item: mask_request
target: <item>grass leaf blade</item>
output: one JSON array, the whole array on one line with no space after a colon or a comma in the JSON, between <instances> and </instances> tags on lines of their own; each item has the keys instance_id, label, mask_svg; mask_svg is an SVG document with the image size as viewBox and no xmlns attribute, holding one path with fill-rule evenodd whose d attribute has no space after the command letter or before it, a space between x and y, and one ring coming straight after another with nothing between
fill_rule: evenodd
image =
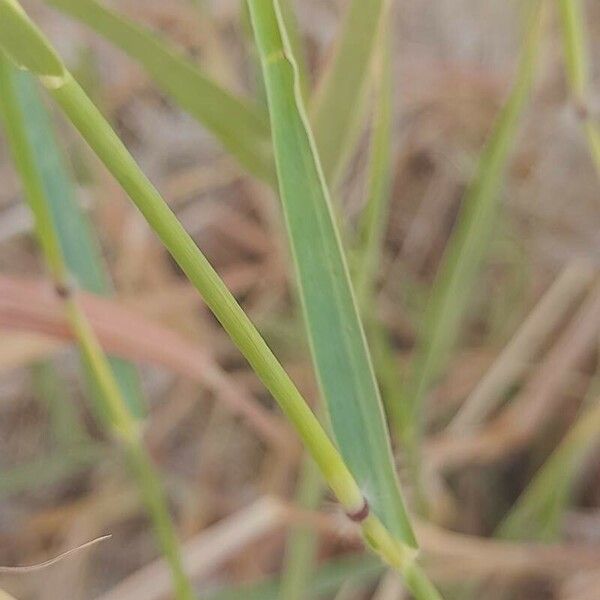
<instances>
[{"instance_id":1,"label":"grass leaf blade","mask_svg":"<svg viewBox=\"0 0 600 600\"><path fill-rule=\"evenodd\" d=\"M468 306L469 293L488 247L488 241L493 229L494 219L499 206L499 192L505 167L517 133L521 115L529 97L534 75L543 24L542 9L543 2L535 2L529 19L527 35L521 57L516 80L511 93L494 127L481 159L474 179L463 202L456 226L447 248L435 282L426 312L424 327L417 351L409 388L410 397L403 408L406 412L400 424L401 437L406 440L409 447L415 443L411 439L415 434L413 426L418 420L416 415L426 393L443 368L456 339L461 321Z\"/></svg>"},{"instance_id":2,"label":"grass leaf blade","mask_svg":"<svg viewBox=\"0 0 600 600\"><path fill-rule=\"evenodd\" d=\"M405 511L393 465L388 431L384 419L383 410L353 292L326 185L304 110L293 59L277 2L259 0L250 2L251 14L262 63L268 96L274 147L281 196L314 363L337 441L343 456L376 514L395 537L411 547L415 545L414 537Z\"/></svg>"},{"instance_id":3,"label":"grass leaf blade","mask_svg":"<svg viewBox=\"0 0 600 600\"><path fill-rule=\"evenodd\" d=\"M195 64L173 49L165 42L143 27L94 0L47 0L48 3L84 23L117 46L142 65L161 89L171 96L182 108L203 124L240 163L252 174L266 181L273 181L274 175L269 143L269 132L267 123L260 111L222 88L201 72Z\"/></svg>"},{"instance_id":4,"label":"grass leaf blade","mask_svg":"<svg viewBox=\"0 0 600 600\"><path fill-rule=\"evenodd\" d=\"M589 72L588 57L586 47L586 34L585 19L581 0L559 0L558 5L562 26L566 73L577 115L582 122L583 130L586 137L591 158L597 173L600 177L600 129L596 120L590 113L589 104Z\"/></svg>"},{"instance_id":5,"label":"grass leaf blade","mask_svg":"<svg viewBox=\"0 0 600 600\"><path fill-rule=\"evenodd\" d=\"M333 183L342 169L356 137L361 113L364 106L364 97L370 69L371 60L375 50L381 18L385 8L386 0L351 0L333 54L319 83L310 110L311 120L324 174L328 182Z\"/></svg>"},{"instance_id":6,"label":"grass leaf blade","mask_svg":"<svg viewBox=\"0 0 600 600\"><path fill-rule=\"evenodd\" d=\"M568 502L572 485L576 477L578 467L597 442L600 431L600 403L596 400L596 404L583 412L561 442L528 485L498 529L497 535L503 539L554 541L559 531L560 519Z\"/></svg>"},{"instance_id":7,"label":"grass leaf blade","mask_svg":"<svg viewBox=\"0 0 600 600\"><path fill-rule=\"evenodd\" d=\"M23 115L28 115L22 121L32 154L43 185L64 258L70 274L83 289L97 294L108 295L112 289L109 277L105 270L98 242L94 237L91 225L77 202L74 186L63 160L62 152L54 136L49 116L39 95L37 87L31 75L27 73L10 69L15 96ZM145 413L144 402L136 370L134 366L116 357L110 357L110 363L125 399L133 414L140 417ZM94 387L93 378L88 377L88 385ZM98 391L90 390L93 394Z\"/></svg>"}]
</instances>

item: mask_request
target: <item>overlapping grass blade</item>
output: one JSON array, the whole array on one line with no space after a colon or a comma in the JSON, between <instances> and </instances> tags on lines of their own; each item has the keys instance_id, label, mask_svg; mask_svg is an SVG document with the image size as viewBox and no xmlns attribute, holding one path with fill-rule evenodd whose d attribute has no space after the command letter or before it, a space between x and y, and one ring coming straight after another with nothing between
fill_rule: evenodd
<instances>
[{"instance_id":1,"label":"overlapping grass blade","mask_svg":"<svg viewBox=\"0 0 600 600\"><path fill-rule=\"evenodd\" d=\"M488 249L499 204L503 173L518 130L521 115L527 103L532 85L543 26L544 2L534 1L531 6L531 14L528 19L527 32L513 89L494 127L482 156L474 179L463 201L457 223L443 258L426 310L424 326L420 336L408 388L409 399L401 408L400 434L410 448L414 447L418 434L420 407L424 397L443 369L455 344L460 324L469 305L470 295L479 268Z\"/></svg>"},{"instance_id":2,"label":"overlapping grass blade","mask_svg":"<svg viewBox=\"0 0 600 600\"><path fill-rule=\"evenodd\" d=\"M354 267L354 284L360 307L370 311L374 285L380 257L391 195L392 127L392 101L391 44L388 28L382 27L376 67L374 71L374 80L375 103L371 136L369 169L365 207L358 226L358 237Z\"/></svg>"},{"instance_id":3,"label":"overlapping grass blade","mask_svg":"<svg viewBox=\"0 0 600 600\"><path fill-rule=\"evenodd\" d=\"M300 31L298 22L294 7L294 0L280 0L282 16L284 20L289 39L297 62L298 70L299 84L304 101L308 103L311 93L311 88L309 68L307 62L307 57L306 48Z\"/></svg>"},{"instance_id":4,"label":"overlapping grass blade","mask_svg":"<svg viewBox=\"0 0 600 600\"><path fill-rule=\"evenodd\" d=\"M383 241L391 197L392 130L393 126L392 118L393 96L392 73L391 38L387 22L383 22L373 72L374 104L365 207L358 224L353 259L353 281L359 307L364 320L386 411L391 422L397 422L399 406L404 399L402 380L398 373L398 365L387 333L378 321L375 293L375 285L383 247Z\"/></svg>"},{"instance_id":5,"label":"overlapping grass blade","mask_svg":"<svg viewBox=\"0 0 600 600\"><path fill-rule=\"evenodd\" d=\"M201 72L196 65L145 28L94 0L46 0L53 6L85 23L141 64L161 89L174 98L177 103L207 128L240 163L248 171L259 178L271 182L275 181L270 146L268 124L260 110L225 90Z\"/></svg>"},{"instance_id":6,"label":"overlapping grass blade","mask_svg":"<svg viewBox=\"0 0 600 600\"><path fill-rule=\"evenodd\" d=\"M40 80L71 122L128 194L210 308L292 423L321 470L324 477L344 507L351 512L362 509L364 505L364 497L344 461L290 378L226 286L154 187L144 174L118 137L62 63L59 76L53 71L35 71ZM38 45L39 51L55 56L52 49L15 0L0 0L0 24L7 14L25 44L30 36ZM405 557L390 542L377 517L370 517L366 520L371 530L380 542L381 552L391 552L397 561ZM21 63L21 57L16 46L17 55L13 57L16 63ZM4 41L0 28L0 48ZM54 67L53 60L42 63Z\"/></svg>"},{"instance_id":7,"label":"overlapping grass blade","mask_svg":"<svg viewBox=\"0 0 600 600\"><path fill-rule=\"evenodd\" d=\"M258 0L249 3L267 89L274 149L280 192L314 364L335 436L343 456L376 514L395 537L411 547L415 545L414 537L404 508L392 460L389 436L365 338L351 287L347 266L333 215L329 196L304 110L293 59L277 3L270 0Z\"/></svg>"},{"instance_id":8,"label":"overlapping grass blade","mask_svg":"<svg viewBox=\"0 0 600 600\"><path fill-rule=\"evenodd\" d=\"M557 0L562 23L563 38L566 72L576 112L582 123L589 149L591 158L599 177L600 175L600 129L598 125L590 111L589 102L589 71L586 38L583 9L581 0Z\"/></svg>"},{"instance_id":9,"label":"overlapping grass blade","mask_svg":"<svg viewBox=\"0 0 600 600\"><path fill-rule=\"evenodd\" d=\"M85 363L98 391L96 399L100 406L100 412L112 435L122 443L136 475L142 496L154 525L154 530L166 560L170 566L177 600L192 600L193 592L183 570L176 536L160 481L139 436L138 423L127 404L109 363L78 301L77 293L72 290L69 275L47 195L46 182L42 174L27 128L27 116L19 102L16 83L17 70L0 49L0 115L3 121L9 148L24 189L24 194L34 216L35 230L57 293L62 298L66 316L77 340ZM14 0L0 0L0 23L12 22L22 37L22 44L27 46L28 38L39 39L38 50L42 52L50 47ZM67 71L57 72L52 61L36 60L33 65L43 70L38 75L50 86L63 83ZM0 43L4 42L4 30L0 26ZM49 63L53 70L45 71ZM18 52L20 46L16 45L13 50ZM17 60L17 64L24 64L23 60ZM19 27L24 21L26 26Z\"/></svg>"},{"instance_id":10,"label":"overlapping grass blade","mask_svg":"<svg viewBox=\"0 0 600 600\"><path fill-rule=\"evenodd\" d=\"M365 316L374 310L371 301L373 275L376 271L389 194L391 147L391 60L388 35L382 35L378 64L374 74L375 102L371 148L370 174L367 189L367 202L359 228L359 239L355 249L354 281L358 302ZM283 600L298 600L308 597L306 591L315 556L317 536L313 530L305 527L299 527L292 530L288 539L280 595ZM310 462L305 460L299 479L296 501L305 508L314 509L321 497L321 485ZM286 30L290 34L289 0L280 3ZM305 100L305 66L299 65L300 89ZM296 59L302 50L297 47L296 34L290 40L293 55ZM394 371L394 379L399 379Z\"/></svg>"},{"instance_id":11,"label":"overlapping grass blade","mask_svg":"<svg viewBox=\"0 0 600 600\"><path fill-rule=\"evenodd\" d=\"M29 73L14 71L12 77L17 98L23 113L28 116L23 122L35 162L43 183L63 255L70 274L81 288L97 294L105 295L110 293L111 287L110 279L105 269L98 242L94 237L92 227L77 201L73 182L66 167L61 150L53 133L51 120L42 102L35 82ZM116 357L111 357L110 362L123 394L134 415L142 417L145 412L143 399L136 370L132 365ZM88 375L88 381L92 393L98 393L93 387L93 379Z\"/></svg>"},{"instance_id":12,"label":"overlapping grass blade","mask_svg":"<svg viewBox=\"0 0 600 600\"><path fill-rule=\"evenodd\" d=\"M371 61L375 51L378 33L386 0L351 0L331 58L318 84L310 109L311 120L323 171L328 182L333 184L342 171L356 138L365 101L365 94L369 77Z\"/></svg>"},{"instance_id":13,"label":"overlapping grass blade","mask_svg":"<svg viewBox=\"0 0 600 600\"><path fill-rule=\"evenodd\" d=\"M600 403L595 399L595 405L583 411L557 448L531 481L497 531L498 536L506 539L552 541L557 538L562 516L570 498L570 493L580 465L597 443L600 435Z\"/></svg>"}]
</instances>

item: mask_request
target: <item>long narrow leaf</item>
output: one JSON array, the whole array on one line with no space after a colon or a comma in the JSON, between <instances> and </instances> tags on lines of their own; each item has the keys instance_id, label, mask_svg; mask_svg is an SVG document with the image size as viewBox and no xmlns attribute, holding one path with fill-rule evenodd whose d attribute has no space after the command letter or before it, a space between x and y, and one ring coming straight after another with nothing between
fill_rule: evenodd
<instances>
[{"instance_id":1,"label":"long narrow leaf","mask_svg":"<svg viewBox=\"0 0 600 600\"><path fill-rule=\"evenodd\" d=\"M350 283L349 274L332 211L330 199L302 102L295 65L277 2L258 0L250 2L251 14L262 62L268 97L274 148L281 198L297 275L297 280L316 371L337 441L343 456L376 514L395 537L410 546L416 543L404 508L392 459L389 436L365 338Z\"/></svg>"},{"instance_id":2,"label":"long narrow leaf","mask_svg":"<svg viewBox=\"0 0 600 600\"><path fill-rule=\"evenodd\" d=\"M367 85L371 62L376 46L378 30L387 0L351 0L331 58L320 81L310 110L311 120L324 174L328 182L333 183L341 171L349 154L357 134L361 114L364 107L364 98Z\"/></svg>"},{"instance_id":3,"label":"long narrow leaf","mask_svg":"<svg viewBox=\"0 0 600 600\"><path fill-rule=\"evenodd\" d=\"M36 165L43 183L46 197L49 203L63 255L70 273L82 288L95 293L105 295L111 291L110 279L105 269L98 242L94 237L92 227L77 201L74 186L63 159L61 150L54 135L52 126L47 110L43 105L34 81L28 73L11 70L11 81L23 115L27 115L22 121ZM142 416L144 412L144 402L136 370L132 365L116 357L111 357L110 362L129 407L136 416ZM88 385L94 387L93 380L88 377ZM98 393L92 389L91 393Z\"/></svg>"},{"instance_id":4,"label":"long narrow leaf","mask_svg":"<svg viewBox=\"0 0 600 600\"><path fill-rule=\"evenodd\" d=\"M14 82L16 68L6 57L4 52L0 52L0 115L4 123L10 150L21 179L27 201L34 216L35 230L44 252L44 257L71 328L76 338L85 364L94 380L99 413L110 432L122 442L137 478L141 493L154 527L155 533L166 560L170 564L175 596L179 600L193 600L193 591L182 567L177 538L161 483L148 454L140 441L138 421L128 406L124 395L91 325L81 307L77 293L72 291L65 262L41 171L25 124L27 120L20 105ZM0 5L0 23L7 16L18 16L14 24L18 27L27 18L20 5L11 0L1 0ZM40 74L46 84L53 85L64 82L64 71L60 76ZM28 36L39 36L38 32L28 23L28 27L19 27L26 45ZM4 40L0 26L0 43ZM40 36L42 50L45 40Z\"/></svg>"},{"instance_id":5,"label":"long narrow leaf","mask_svg":"<svg viewBox=\"0 0 600 600\"><path fill-rule=\"evenodd\" d=\"M507 161L517 133L521 115L529 97L535 70L542 29L542 2L535 1L529 21L528 29L516 79L511 93L495 125L481 159L473 182L462 204L456 227L450 240L437 276L426 311L424 327L419 341L409 389L410 397L404 407L405 415L399 425L401 435L410 444L415 435L414 428L423 398L444 367L457 338L460 325L469 304L470 293L480 266L487 252L499 204L501 185Z\"/></svg>"},{"instance_id":6,"label":"long narrow leaf","mask_svg":"<svg viewBox=\"0 0 600 600\"><path fill-rule=\"evenodd\" d=\"M373 288L386 225L391 195L392 127L392 106L393 94L392 85L390 35L387 27L382 28L381 40L374 77L375 101L371 139L366 201L365 207L358 228L358 236L356 253L354 282L361 309L372 309L367 305L372 299Z\"/></svg>"},{"instance_id":7,"label":"long narrow leaf","mask_svg":"<svg viewBox=\"0 0 600 600\"><path fill-rule=\"evenodd\" d=\"M531 481L499 528L497 536L507 539L553 541L557 537L561 519L570 496L572 486L577 474L577 468L597 443L600 437L600 404L597 404L583 412L560 444Z\"/></svg>"},{"instance_id":8,"label":"long narrow leaf","mask_svg":"<svg viewBox=\"0 0 600 600\"><path fill-rule=\"evenodd\" d=\"M258 110L225 90L201 72L195 64L176 51L150 31L94 0L46 0L53 6L83 22L124 51L141 64L163 90L174 98L177 103L207 128L240 163L252 174L267 181L273 181L274 174L270 150L268 124Z\"/></svg>"}]
</instances>

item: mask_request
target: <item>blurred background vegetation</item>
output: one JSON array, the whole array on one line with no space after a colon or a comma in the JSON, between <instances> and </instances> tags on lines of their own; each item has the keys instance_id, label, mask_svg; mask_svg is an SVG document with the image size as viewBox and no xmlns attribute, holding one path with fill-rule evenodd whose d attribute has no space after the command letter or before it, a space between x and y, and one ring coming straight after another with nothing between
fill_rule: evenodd
<instances>
[{"instance_id":1,"label":"blurred background vegetation","mask_svg":"<svg viewBox=\"0 0 600 600\"><path fill-rule=\"evenodd\" d=\"M511 144L508 165L493 190L501 203L479 248L483 260L473 286L451 290L464 315L450 356L423 395L420 492L412 484L411 463L395 434L396 464L415 513L425 492L428 514L416 527L425 563L447 598L597 600L600 581L600 496L598 386L600 330L600 180L582 128L582 106L567 77L559 2L550 3L531 96ZM201 598L353 598L402 599L399 582L363 551L359 537L326 495L315 505L319 483L303 463L299 447L267 393L125 195L63 118L47 103L74 188L73 199L89 217L100 246L81 241L72 255L101 250L108 277L83 267L79 283L96 294L114 289L114 297L89 303L89 317L108 351L130 361L119 365L144 424L144 438L164 481L186 562ZM65 324L51 297L29 214L4 138L0 140L0 565L31 565L108 532L112 539L34 574L0 574L0 585L19 600L168 598L168 582L134 483L91 408L90 391ZM379 323L372 342L385 397L407 394L428 320L427 306L440 288L436 278L488 140L514 81L527 20L519 3L466 0L395 1L387 17L391 44L390 195L381 254L368 268L377 290L365 320ZM247 175L207 131L155 85L142 66L82 24L35 0L23 3L237 297L306 396L317 406L318 394L295 294L286 239L277 199L270 188ZM265 99L247 12L238 0L116 0L105 4L158 33L226 89L264 104ZM344 230L360 230L372 167L370 160L380 93L375 61L360 129L333 195ZM349 2L305 0L293 4L306 53L308 88L317 88ZM594 120L600 112L600 4L583 1L590 82L584 117Z\"/></svg>"}]
</instances>

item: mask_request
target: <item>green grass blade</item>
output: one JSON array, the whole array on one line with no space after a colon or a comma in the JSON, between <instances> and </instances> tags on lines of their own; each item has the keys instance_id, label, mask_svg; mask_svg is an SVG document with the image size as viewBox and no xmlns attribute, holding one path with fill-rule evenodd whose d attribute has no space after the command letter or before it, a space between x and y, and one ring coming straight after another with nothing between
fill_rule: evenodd
<instances>
[{"instance_id":1,"label":"green grass blade","mask_svg":"<svg viewBox=\"0 0 600 600\"><path fill-rule=\"evenodd\" d=\"M0 35L3 41L4 52L19 66L35 74L50 77L62 77L64 70L61 60L33 24L29 23L23 24L22 20L23 10L16 0L4 0L1 8Z\"/></svg>"},{"instance_id":2,"label":"green grass blade","mask_svg":"<svg viewBox=\"0 0 600 600\"><path fill-rule=\"evenodd\" d=\"M271 393L294 426L320 468L325 479L347 511L351 513L363 509L364 497L347 466L308 405L266 343L211 265L152 184L146 177L111 127L68 71L64 69L61 78L40 75L40 80L71 122L127 193L192 283L198 290L211 310ZM384 551L392 554L390 560L404 560L405 554L397 548L392 548L376 517L370 516L363 524L370 530L376 530ZM18 14L14 27L22 28L24 34L35 27L25 14L9 0L0 0L0 19L6 14ZM50 262L56 281L64 281L62 257L57 246L57 260ZM50 214L38 229L52 233ZM38 184L33 191L43 207L43 192ZM36 176L30 180L39 183ZM0 36L0 48L4 40ZM42 36L38 29L35 34Z\"/></svg>"},{"instance_id":3,"label":"green grass blade","mask_svg":"<svg viewBox=\"0 0 600 600\"><path fill-rule=\"evenodd\" d=\"M277 3L270 0L254 0L249 3L267 89L274 148L281 196L314 363L335 436L343 456L368 500L373 511L395 537L411 547L416 544L404 507L392 459L389 436L365 338L351 287L347 266L333 215L329 196L304 110L293 59Z\"/></svg>"},{"instance_id":4,"label":"green grass blade","mask_svg":"<svg viewBox=\"0 0 600 600\"><path fill-rule=\"evenodd\" d=\"M318 85L310 110L311 120L324 174L328 182L334 183L342 170L349 155L358 132L362 112L364 108L365 95L371 62L375 50L381 18L385 8L386 0L351 0L331 59Z\"/></svg>"},{"instance_id":5,"label":"green grass blade","mask_svg":"<svg viewBox=\"0 0 600 600\"><path fill-rule=\"evenodd\" d=\"M46 195L45 184L27 128L27 116L20 105L15 83L16 69L0 50L0 115L4 123L8 144L17 170L21 178L26 198L33 214L36 233L41 245L57 294L62 300L66 316L76 338L86 366L94 382L100 413L111 432L125 448L137 477L142 496L154 526L156 536L171 570L176 600L192 600L193 592L183 570L176 536L159 478L141 441L139 423L129 408L116 379L91 326L80 307L77 294L71 287L68 268L64 260L49 201ZM0 0L0 20L7 14L17 14L19 18L14 22L15 26L27 18L18 5L13 4L8 0ZM42 75L41 79L47 86L64 85L69 75L65 70L60 77ZM27 28L33 28L32 23L27 23ZM5 40L0 36L0 44Z\"/></svg>"},{"instance_id":6,"label":"green grass blade","mask_svg":"<svg viewBox=\"0 0 600 600\"><path fill-rule=\"evenodd\" d=\"M392 101L393 95L392 84L390 36L386 28L382 28L381 40L375 72L375 104L370 149L370 158L366 199L366 204L358 228L358 238L356 252L354 283L360 308L370 310L379 257L381 253L391 194L392 130Z\"/></svg>"},{"instance_id":7,"label":"green grass blade","mask_svg":"<svg viewBox=\"0 0 600 600\"><path fill-rule=\"evenodd\" d=\"M600 434L600 404L596 400L596 404L583 412L560 444L531 481L497 531L498 536L505 539L551 541L555 540L559 530L561 517L568 502L572 485L576 477L578 467L584 459L597 444Z\"/></svg>"},{"instance_id":8,"label":"green grass blade","mask_svg":"<svg viewBox=\"0 0 600 600\"><path fill-rule=\"evenodd\" d=\"M576 101L584 102L588 86L588 67L585 49L584 28L584 21L581 0L557 0L562 23L563 39L567 77Z\"/></svg>"},{"instance_id":9,"label":"green grass blade","mask_svg":"<svg viewBox=\"0 0 600 600\"><path fill-rule=\"evenodd\" d=\"M316 570L307 585L305 590L306 598L313 600L324 597L335 592L344 584L357 584L372 582L384 571L384 567L376 560L368 556L362 555L342 558L331 561L323 565ZM281 582L277 579L271 579L261 582L223 590L208 595L208 600L281 600L280 592Z\"/></svg>"},{"instance_id":10,"label":"green grass blade","mask_svg":"<svg viewBox=\"0 0 600 600\"><path fill-rule=\"evenodd\" d=\"M577 114L582 122L590 153L591 158L597 173L600 177L600 129L597 122L591 114L588 103L589 89L589 68L586 47L586 33L584 13L581 0L558 0L558 4L562 25L566 72Z\"/></svg>"},{"instance_id":11,"label":"green grass blade","mask_svg":"<svg viewBox=\"0 0 600 600\"><path fill-rule=\"evenodd\" d=\"M400 434L410 448L416 444L414 438L419 434L413 428L419 421L420 407L424 397L443 369L455 344L461 322L469 304L470 293L480 266L488 249L498 208L503 175L517 133L521 115L529 97L535 71L542 30L543 3L535 1L532 12L515 82L511 93L494 127L481 159L474 179L463 201L457 223L440 266L426 311L424 324L418 345L408 390L409 398L402 408L404 414L399 425Z\"/></svg>"},{"instance_id":12,"label":"green grass blade","mask_svg":"<svg viewBox=\"0 0 600 600\"><path fill-rule=\"evenodd\" d=\"M141 64L163 91L169 95L185 110L205 126L240 163L250 173L269 182L275 181L270 147L268 124L259 110L228 92L202 73L194 63L175 50L150 31L94 0L46 0L49 4L86 24Z\"/></svg>"},{"instance_id":13,"label":"green grass blade","mask_svg":"<svg viewBox=\"0 0 600 600\"><path fill-rule=\"evenodd\" d=\"M41 100L35 82L29 73L12 70L11 79L22 114L27 116L22 121L37 169L40 175L64 258L70 274L82 288L97 294L106 295L111 291L110 279L104 267L102 255L90 223L77 201L73 182L64 161L61 149L55 137L49 115ZM135 367L119 358L111 357L110 362L129 407L135 415L141 417L145 412L145 405ZM88 376L88 385L93 386L93 378ZM91 394L98 394L97 390L90 389Z\"/></svg>"},{"instance_id":14,"label":"green grass blade","mask_svg":"<svg viewBox=\"0 0 600 600\"><path fill-rule=\"evenodd\" d=\"M307 60L307 53L294 9L294 0L280 0L281 12L283 17L290 42L297 64L300 89L305 103L309 100L311 91L310 76Z\"/></svg>"}]
</instances>

